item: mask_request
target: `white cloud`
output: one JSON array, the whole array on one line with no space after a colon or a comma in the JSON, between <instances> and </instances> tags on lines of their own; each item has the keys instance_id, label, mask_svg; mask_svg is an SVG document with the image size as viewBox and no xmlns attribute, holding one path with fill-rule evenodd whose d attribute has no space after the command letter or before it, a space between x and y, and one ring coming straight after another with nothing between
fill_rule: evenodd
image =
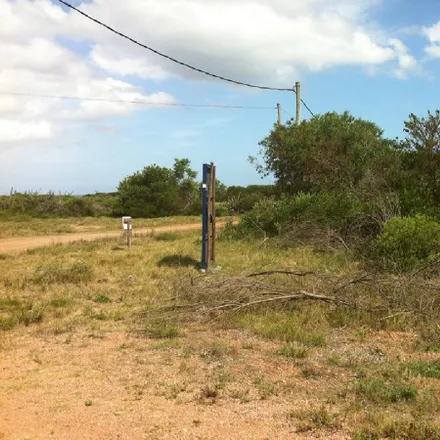
<instances>
[{"instance_id":1,"label":"white cloud","mask_svg":"<svg viewBox=\"0 0 440 440\"><path fill-rule=\"evenodd\" d=\"M147 2L136 0L106 0L104 9L102 0L96 0L81 6L83 10L131 36L164 52L189 63L223 75L247 81L290 86L296 77L308 71L319 71L336 66L353 65L369 68L394 61L403 72L410 59L404 59L394 45L382 40L383 32L373 28L369 29L364 26L365 18L373 7L380 5L380 0L244 0L239 2L230 0L151 0ZM144 78L161 79L171 75L202 79L201 75L187 70L116 37L105 30L89 23L82 17L69 17L76 27L75 38L83 37L94 41L91 56L92 60L104 69L119 75L136 75Z\"/></svg>"},{"instance_id":2,"label":"white cloud","mask_svg":"<svg viewBox=\"0 0 440 440\"><path fill-rule=\"evenodd\" d=\"M146 101L158 105L176 102L172 96L164 92L153 93L146 96L140 89L127 82L113 77L89 61L88 56L82 56L67 48L56 39L64 34L64 22L71 17L47 0L38 0L33 3L26 0L18 0L12 3L8 1L0 3L0 92L16 92L27 96L16 96L0 95L0 146L18 143L49 140L64 132L71 122L84 121L94 121L117 116L127 116L139 109L147 108L146 106L115 102L96 102L84 100L72 101L56 99L38 98L37 95L89 97L118 101Z\"/></svg>"},{"instance_id":3,"label":"white cloud","mask_svg":"<svg viewBox=\"0 0 440 440\"><path fill-rule=\"evenodd\" d=\"M150 0L92 0L80 3L80 9L139 40L186 62L216 73L244 81L280 86L292 86L294 81L308 72L349 65L359 66L370 74L385 71L385 66L401 79L417 69L417 63L400 40L384 40L384 30L366 25L372 8L380 6L381 0ZM130 82L133 77L158 81L177 76L193 80L208 79L123 40L72 11L68 11L50 0L1 0L0 5L0 91L14 91L36 95L61 95L105 98L112 100L141 100L152 101L158 104L175 102L172 96L164 92L145 94ZM114 116L126 116L142 106L112 102L68 101L0 96L0 143L29 140L47 139L57 135L72 121L99 120ZM426 32L434 46L440 39L440 24Z\"/></svg>"},{"instance_id":4,"label":"white cloud","mask_svg":"<svg viewBox=\"0 0 440 440\"><path fill-rule=\"evenodd\" d=\"M423 28L423 33L428 39L430 43L429 45L425 47L425 51L429 57L436 58L440 57L440 21L435 24L434 26L428 27Z\"/></svg>"},{"instance_id":5,"label":"white cloud","mask_svg":"<svg viewBox=\"0 0 440 440\"><path fill-rule=\"evenodd\" d=\"M410 74L419 71L420 69L416 59L410 55L408 49L400 40L396 39L390 39L389 44L394 48L397 55L398 65L393 72L394 76L400 79L404 79Z\"/></svg>"}]
</instances>

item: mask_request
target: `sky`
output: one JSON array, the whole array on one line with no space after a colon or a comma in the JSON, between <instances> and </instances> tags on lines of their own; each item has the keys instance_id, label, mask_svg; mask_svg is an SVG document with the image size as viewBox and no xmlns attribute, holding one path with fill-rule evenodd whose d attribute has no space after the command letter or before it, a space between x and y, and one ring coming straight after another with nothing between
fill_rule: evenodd
<instances>
[{"instance_id":1,"label":"sky","mask_svg":"<svg viewBox=\"0 0 440 440\"><path fill-rule=\"evenodd\" d=\"M175 158L189 157L194 169L200 171L203 163L216 162L218 179L229 185L270 183L270 179L262 180L248 160L248 156L258 154L258 143L269 134L277 119L276 104L281 103L283 122L295 115L295 97L292 91L262 91L229 84L187 69L122 39L54 0L0 0L0 194L8 194L11 189L81 194L115 190L121 179L153 163L169 167ZM70 0L79 9L148 46L196 67L240 81L278 88L292 88L296 81L301 81L303 99L314 113L350 111L354 116L374 121L392 138L403 136L403 123L411 112L421 116L440 107L440 0L231 0ZM241 106L241 109L190 106ZM310 115L303 107L302 116L309 119ZM138 101L149 104L136 104L120 101ZM76 100L58 98L73 96Z\"/></svg>"}]
</instances>

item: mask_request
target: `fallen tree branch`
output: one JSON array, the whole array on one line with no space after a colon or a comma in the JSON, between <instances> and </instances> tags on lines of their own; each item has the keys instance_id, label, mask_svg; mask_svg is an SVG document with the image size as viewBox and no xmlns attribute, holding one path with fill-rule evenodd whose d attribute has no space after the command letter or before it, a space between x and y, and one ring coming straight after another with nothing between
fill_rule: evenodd
<instances>
[{"instance_id":1,"label":"fallen tree branch","mask_svg":"<svg viewBox=\"0 0 440 440\"><path fill-rule=\"evenodd\" d=\"M258 273L254 273L247 276L249 278L263 276L267 276L279 274L288 275L300 276L302 277L310 275L318 275L314 272L310 271L291 271L277 270L273 270L271 271L267 271Z\"/></svg>"},{"instance_id":2,"label":"fallen tree branch","mask_svg":"<svg viewBox=\"0 0 440 440\"><path fill-rule=\"evenodd\" d=\"M350 286L358 284L366 283L370 283L374 281L374 279L368 275L364 275L364 276L354 279L348 281L337 287L335 286L332 293L336 293Z\"/></svg>"},{"instance_id":3,"label":"fallen tree branch","mask_svg":"<svg viewBox=\"0 0 440 440\"><path fill-rule=\"evenodd\" d=\"M278 301L285 301L302 300L309 299L321 301L329 303L336 303L347 306L351 304L337 299L336 298L327 296L314 294L305 291L301 291L295 294L282 296L277 296L269 298L261 299L249 302L236 307L234 311L237 311L244 308L260 304L268 303Z\"/></svg>"}]
</instances>

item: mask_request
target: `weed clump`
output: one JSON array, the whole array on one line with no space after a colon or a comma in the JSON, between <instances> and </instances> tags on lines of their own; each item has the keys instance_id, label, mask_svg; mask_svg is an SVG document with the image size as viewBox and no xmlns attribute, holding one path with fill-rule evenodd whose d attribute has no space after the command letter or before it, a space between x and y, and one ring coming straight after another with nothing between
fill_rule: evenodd
<instances>
[{"instance_id":1,"label":"weed clump","mask_svg":"<svg viewBox=\"0 0 440 440\"><path fill-rule=\"evenodd\" d=\"M91 264L83 262L76 262L66 267L62 266L55 262L52 263L44 264L37 267L31 280L33 283L44 285L58 283L69 283L76 284L85 283L91 281L93 277L93 267Z\"/></svg>"},{"instance_id":2,"label":"weed clump","mask_svg":"<svg viewBox=\"0 0 440 440\"><path fill-rule=\"evenodd\" d=\"M172 233L168 232L163 232L165 233L161 233L153 235L153 239L157 241L176 241L178 237L177 238L177 234Z\"/></svg>"},{"instance_id":3,"label":"weed clump","mask_svg":"<svg viewBox=\"0 0 440 440\"><path fill-rule=\"evenodd\" d=\"M417 396L417 391L414 386L407 384L392 384L386 383L382 380L366 378L361 380L358 384L356 390L356 394L358 398L380 404L384 404L404 402L415 400Z\"/></svg>"},{"instance_id":4,"label":"weed clump","mask_svg":"<svg viewBox=\"0 0 440 440\"><path fill-rule=\"evenodd\" d=\"M171 339L176 338L181 334L180 329L176 326L170 323L166 322L155 322L147 325L146 330L148 336L154 339Z\"/></svg>"},{"instance_id":5,"label":"weed clump","mask_svg":"<svg viewBox=\"0 0 440 440\"><path fill-rule=\"evenodd\" d=\"M338 414L334 414L329 411L323 404L322 406L314 408L306 409L290 413L290 417L296 419L300 421L297 432L303 432L310 431L316 429L335 429L340 428L341 422Z\"/></svg>"},{"instance_id":6,"label":"weed clump","mask_svg":"<svg viewBox=\"0 0 440 440\"><path fill-rule=\"evenodd\" d=\"M298 346L294 344L285 344L282 348L277 351L277 354L288 358L297 359L305 359L308 355L308 351L306 348Z\"/></svg>"},{"instance_id":7,"label":"weed clump","mask_svg":"<svg viewBox=\"0 0 440 440\"><path fill-rule=\"evenodd\" d=\"M440 362L438 359L433 361L419 361L406 364L403 367L404 371L412 375L417 375L422 377L431 378L435 378L440 379Z\"/></svg>"},{"instance_id":8,"label":"weed clump","mask_svg":"<svg viewBox=\"0 0 440 440\"><path fill-rule=\"evenodd\" d=\"M438 440L440 437L440 427L437 426L429 422L422 420L401 421L391 420L373 427L374 426L365 427L353 434L352 440L379 440L383 438L398 440Z\"/></svg>"}]
</instances>

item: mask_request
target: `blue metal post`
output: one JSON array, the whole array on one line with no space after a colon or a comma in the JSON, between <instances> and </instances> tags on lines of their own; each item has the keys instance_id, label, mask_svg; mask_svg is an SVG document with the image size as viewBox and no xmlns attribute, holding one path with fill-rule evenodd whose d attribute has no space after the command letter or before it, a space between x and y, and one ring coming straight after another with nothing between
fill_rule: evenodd
<instances>
[{"instance_id":1,"label":"blue metal post","mask_svg":"<svg viewBox=\"0 0 440 440\"><path fill-rule=\"evenodd\" d=\"M206 270L208 267L208 221L209 223L208 214L208 189L210 166L207 164L203 164L203 172L202 195L202 253L201 268Z\"/></svg>"}]
</instances>

